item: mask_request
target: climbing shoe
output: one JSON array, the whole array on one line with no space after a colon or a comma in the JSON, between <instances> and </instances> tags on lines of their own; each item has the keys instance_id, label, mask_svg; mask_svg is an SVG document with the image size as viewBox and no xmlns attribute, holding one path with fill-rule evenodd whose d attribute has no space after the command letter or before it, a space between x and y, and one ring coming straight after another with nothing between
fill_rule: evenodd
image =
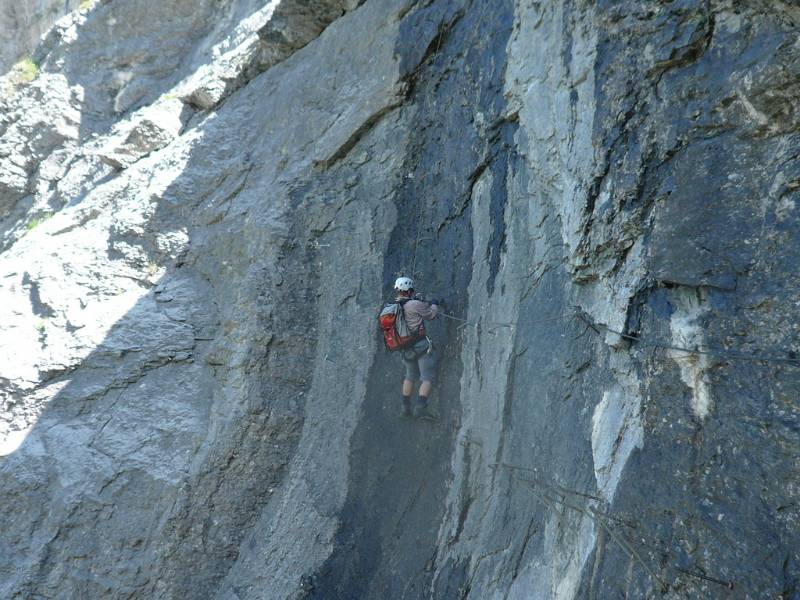
<instances>
[{"instance_id":1,"label":"climbing shoe","mask_svg":"<svg viewBox=\"0 0 800 600\"><path fill-rule=\"evenodd\" d=\"M402 409L401 416L408 417L412 416L412 410L410 397L402 396Z\"/></svg>"},{"instance_id":2,"label":"climbing shoe","mask_svg":"<svg viewBox=\"0 0 800 600\"><path fill-rule=\"evenodd\" d=\"M414 409L414 417L418 419L429 420L435 420L436 418L434 414L430 410L428 406L427 399L421 399L416 402Z\"/></svg>"}]
</instances>

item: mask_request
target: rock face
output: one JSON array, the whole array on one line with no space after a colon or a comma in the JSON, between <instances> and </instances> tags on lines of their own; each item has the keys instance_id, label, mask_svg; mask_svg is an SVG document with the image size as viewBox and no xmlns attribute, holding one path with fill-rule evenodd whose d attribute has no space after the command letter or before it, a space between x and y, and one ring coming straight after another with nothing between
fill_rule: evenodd
<instances>
[{"instance_id":1,"label":"rock face","mask_svg":"<svg viewBox=\"0 0 800 600\"><path fill-rule=\"evenodd\" d=\"M0 479L7 509L0 516L0 598L346 599L354 598L793 598L800 594L799 348L800 160L798 9L789 3L676 1L558 2L439 0L175 0L106 0L60 19L32 53L41 71L4 99L0 116L0 435ZM432 400L440 419L433 423L399 418L400 360L382 351L375 333L375 313L399 273L415 276L424 292L446 299L446 315L431 327L442 360Z\"/></svg>"},{"instance_id":2,"label":"rock face","mask_svg":"<svg viewBox=\"0 0 800 600\"><path fill-rule=\"evenodd\" d=\"M90 0L37 0L22 2L11 0L0 0L0 74L5 74L15 62L34 51L37 46L40 36L47 32L58 19L82 6L87 8L94 2Z\"/></svg>"}]
</instances>

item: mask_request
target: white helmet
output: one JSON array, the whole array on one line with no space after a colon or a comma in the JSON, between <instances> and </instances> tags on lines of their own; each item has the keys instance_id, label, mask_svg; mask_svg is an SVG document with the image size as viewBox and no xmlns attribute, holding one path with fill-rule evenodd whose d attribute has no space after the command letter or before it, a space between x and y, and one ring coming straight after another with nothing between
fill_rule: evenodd
<instances>
[{"instance_id":1,"label":"white helmet","mask_svg":"<svg viewBox=\"0 0 800 600\"><path fill-rule=\"evenodd\" d=\"M411 278L407 277L400 277L395 280L394 289L400 291L406 291L410 290L414 288L414 282Z\"/></svg>"}]
</instances>

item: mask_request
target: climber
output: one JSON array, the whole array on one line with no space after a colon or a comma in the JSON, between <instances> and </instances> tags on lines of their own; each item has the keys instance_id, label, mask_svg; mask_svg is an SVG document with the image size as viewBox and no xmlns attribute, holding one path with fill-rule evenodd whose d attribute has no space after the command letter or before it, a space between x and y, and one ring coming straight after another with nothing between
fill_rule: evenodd
<instances>
[{"instance_id":1,"label":"climber","mask_svg":"<svg viewBox=\"0 0 800 600\"><path fill-rule=\"evenodd\" d=\"M421 379L418 396L414 404L413 416L422 419L434 419L433 414L429 411L428 400L435 377L437 359L431 339L426 335L402 352L405 369L405 376L402 386L402 415L412 416L411 398L415 382ZM410 330L414 332L424 332L424 321L434 319L437 315L439 301L433 300L429 303L414 297L414 281L408 277L400 277L396 279L394 287L397 301L402 303L405 318Z\"/></svg>"}]
</instances>

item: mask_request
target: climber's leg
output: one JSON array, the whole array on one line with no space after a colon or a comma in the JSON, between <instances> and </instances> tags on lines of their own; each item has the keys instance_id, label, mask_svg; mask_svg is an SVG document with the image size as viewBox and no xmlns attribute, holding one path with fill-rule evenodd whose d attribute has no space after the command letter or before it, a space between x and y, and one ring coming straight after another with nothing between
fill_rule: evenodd
<instances>
[{"instance_id":1,"label":"climber's leg","mask_svg":"<svg viewBox=\"0 0 800 600\"><path fill-rule=\"evenodd\" d=\"M423 380L420 386L419 391L419 396L424 397L426 400L430 393L432 386L432 381L428 380Z\"/></svg>"},{"instance_id":2,"label":"climber's leg","mask_svg":"<svg viewBox=\"0 0 800 600\"><path fill-rule=\"evenodd\" d=\"M428 407L428 400L435 378L437 361L435 352L426 353L419 357L418 362L418 368L420 372L422 381L419 390L418 397L415 404L414 416L418 418L423 418L430 419L434 418Z\"/></svg>"}]
</instances>

